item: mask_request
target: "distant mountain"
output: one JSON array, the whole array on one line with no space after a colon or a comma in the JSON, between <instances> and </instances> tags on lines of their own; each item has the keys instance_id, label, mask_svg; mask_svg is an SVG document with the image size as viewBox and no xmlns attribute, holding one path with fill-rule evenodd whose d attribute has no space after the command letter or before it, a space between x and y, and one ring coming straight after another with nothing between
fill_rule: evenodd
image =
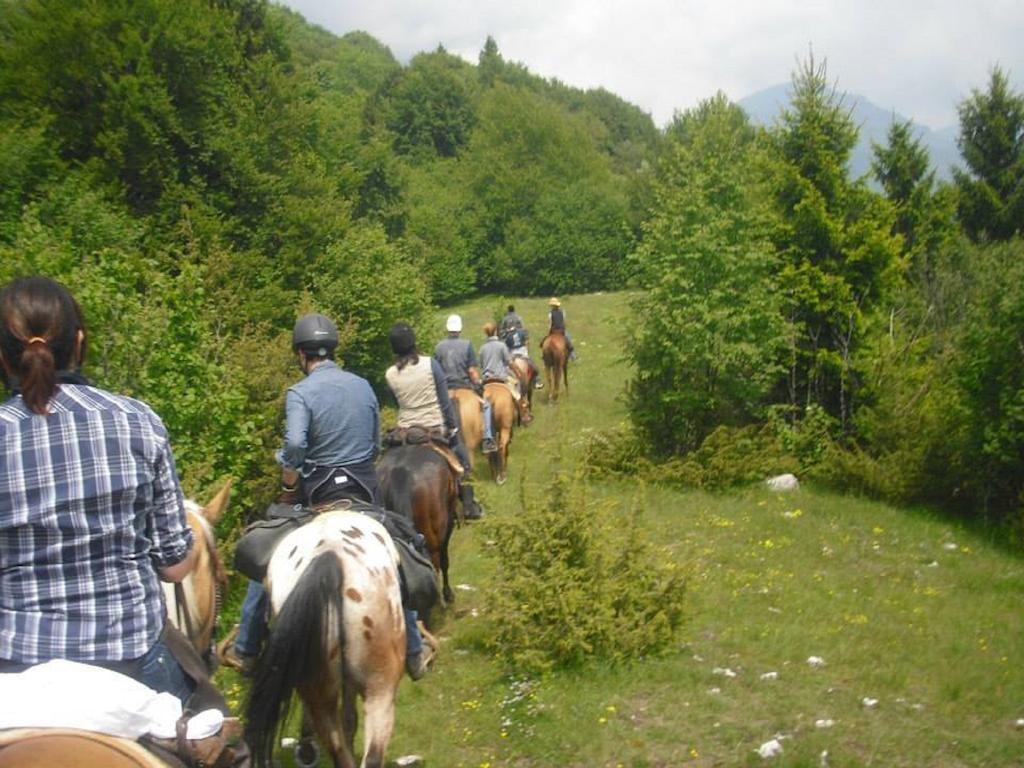
<instances>
[{"instance_id":1,"label":"distant mountain","mask_svg":"<svg viewBox=\"0 0 1024 768\"><path fill-rule=\"evenodd\" d=\"M850 166L851 175L856 178L869 173L872 155L871 144L872 140L883 146L887 145L888 130L893 120L906 120L903 116L877 106L864 97L856 94L846 93L844 103L853 107L853 117L860 129L859 140L851 155ZM917 134L929 152L932 166L936 171L937 179L951 180L951 165L962 165L956 142L958 127L954 125L935 130L915 124ZM738 101L754 123L770 126L779 118L783 109L790 105L789 84L781 84L755 93Z\"/></svg>"}]
</instances>

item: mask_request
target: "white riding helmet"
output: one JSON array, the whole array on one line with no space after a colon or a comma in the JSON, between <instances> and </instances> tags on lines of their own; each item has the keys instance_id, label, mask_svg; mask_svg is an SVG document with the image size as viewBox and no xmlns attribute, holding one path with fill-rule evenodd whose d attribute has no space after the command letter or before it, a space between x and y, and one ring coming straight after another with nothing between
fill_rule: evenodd
<instances>
[{"instance_id":1,"label":"white riding helmet","mask_svg":"<svg viewBox=\"0 0 1024 768\"><path fill-rule=\"evenodd\" d=\"M447 318L446 329L449 332L461 333L463 327L461 315L456 314L452 314Z\"/></svg>"}]
</instances>

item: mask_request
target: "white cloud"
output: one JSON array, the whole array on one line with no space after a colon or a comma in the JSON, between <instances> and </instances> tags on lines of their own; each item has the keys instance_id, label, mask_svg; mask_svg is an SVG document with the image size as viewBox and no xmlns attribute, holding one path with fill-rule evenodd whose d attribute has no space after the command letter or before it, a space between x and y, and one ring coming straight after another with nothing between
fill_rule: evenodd
<instances>
[{"instance_id":1,"label":"white cloud","mask_svg":"<svg viewBox=\"0 0 1024 768\"><path fill-rule=\"evenodd\" d=\"M372 3L349 0L283 0L285 4L338 35L358 28L371 34L403 60L439 45L474 62L488 34L494 37L505 59L523 62L532 72L580 87L604 87L651 113L657 123L665 124L676 109L687 109L720 89L735 100L789 79L796 65L812 48L817 58L827 60L829 76L843 89L936 128L956 122L955 105L975 88L985 89L992 65L1003 66L1019 90L1024 82L1024 4L1017 0L751 0L382 0Z\"/></svg>"}]
</instances>

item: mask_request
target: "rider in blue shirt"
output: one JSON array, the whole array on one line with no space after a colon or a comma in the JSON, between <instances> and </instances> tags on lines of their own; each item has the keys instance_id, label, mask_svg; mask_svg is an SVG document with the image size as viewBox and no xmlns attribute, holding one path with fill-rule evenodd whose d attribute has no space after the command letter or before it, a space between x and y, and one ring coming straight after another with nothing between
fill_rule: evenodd
<instances>
[{"instance_id":1,"label":"rider in blue shirt","mask_svg":"<svg viewBox=\"0 0 1024 768\"><path fill-rule=\"evenodd\" d=\"M306 377L288 390L286 397L286 428L283 448L275 454L282 469L282 488L293 500L309 506L346 498L373 503L377 502L377 481L374 463L379 447L379 405L375 394L366 380L340 368L332 359L338 343L337 329L329 319L319 314L308 314L299 319L293 331L293 350ZM231 649L225 649L226 662L245 671L250 671L265 639L266 627L267 595L261 583L251 580L241 611L239 631ZM429 663L416 622L416 610L406 609L407 651L406 668L413 679L423 677Z\"/></svg>"}]
</instances>

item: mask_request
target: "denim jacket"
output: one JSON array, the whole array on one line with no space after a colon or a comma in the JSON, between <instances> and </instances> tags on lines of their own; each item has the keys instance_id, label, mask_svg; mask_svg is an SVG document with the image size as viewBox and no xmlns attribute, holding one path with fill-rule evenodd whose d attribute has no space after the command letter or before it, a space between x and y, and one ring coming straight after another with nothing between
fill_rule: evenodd
<instances>
[{"instance_id":1,"label":"denim jacket","mask_svg":"<svg viewBox=\"0 0 1024 768\"><path fill-rule=\"evenodd\" d=\"M306 475L316 467L342 467L370 462L376 458L379 446L379 405L375 394L366 379L341 369L335 362L327 360L316 366L306 378L289 388L286 397L286 430L283 448L277 454L278 463L285 468L295 469Z\"/></svg>"}]
</instances>

